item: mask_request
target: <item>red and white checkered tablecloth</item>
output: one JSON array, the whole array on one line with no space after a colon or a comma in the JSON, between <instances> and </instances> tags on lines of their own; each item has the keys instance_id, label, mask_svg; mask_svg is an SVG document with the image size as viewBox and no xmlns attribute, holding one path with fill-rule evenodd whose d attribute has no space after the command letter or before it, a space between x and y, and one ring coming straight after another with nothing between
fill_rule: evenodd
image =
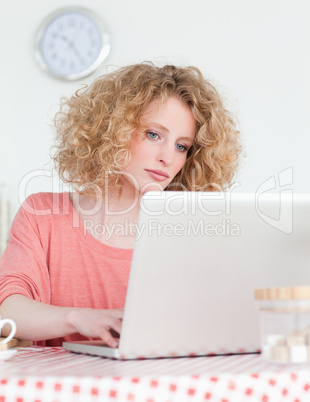
<instances>
[{"instance_id":1,"label":"red and white checkered tablecloth","mask_svg":"<svg viewBox=\"0 0 310 402\"><path fill-rule=\"evenodd\" d=\"M269 366L262 363L259 355L241 355L128 361L118 361L90 356L73 354L60 348L26 348L20 350L9 360L0 362L0 402L91 402L95 401L120 402L195 402L199 401L226 402L310 402L310 366L290 367Z\"/></svg>"}]
</instances>

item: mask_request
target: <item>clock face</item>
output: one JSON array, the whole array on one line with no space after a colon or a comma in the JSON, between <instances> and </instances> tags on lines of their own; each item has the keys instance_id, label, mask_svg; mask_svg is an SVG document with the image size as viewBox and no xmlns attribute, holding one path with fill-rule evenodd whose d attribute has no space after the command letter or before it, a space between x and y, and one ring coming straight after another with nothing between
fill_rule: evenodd
<instances>
[{"instance_id":1,"label":"clock face","mask_svg":"<svg viewBox=\"0 0 310 402\"><path fill-rule=\"evenodd\" d=\"M76 9L63 9L50 16L42 25L37 36L36 55L37 60L42 68L51 74L58 78L72 80L87 76L97 69L107 56L110 49L109 36L102 24L97 17L87 10L75 8Z\"/></svg>"}]
</instances>

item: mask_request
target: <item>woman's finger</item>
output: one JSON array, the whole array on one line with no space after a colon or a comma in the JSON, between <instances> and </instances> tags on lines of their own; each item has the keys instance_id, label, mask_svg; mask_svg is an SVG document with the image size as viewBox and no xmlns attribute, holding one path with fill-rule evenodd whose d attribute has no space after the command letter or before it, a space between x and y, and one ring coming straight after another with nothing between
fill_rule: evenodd
<instances>
[{"instance_id":1,"label":"woman's finger","mask_svg":"<svg viewBox=\"0 0 310 402\"><path fill-rule=\"evenodd\" d=\"M118 339L114 338L108 330L104 329L101 332L100 338L110 347L114 348L118 347L119 342Z\"/></svg>"}]
</instances>

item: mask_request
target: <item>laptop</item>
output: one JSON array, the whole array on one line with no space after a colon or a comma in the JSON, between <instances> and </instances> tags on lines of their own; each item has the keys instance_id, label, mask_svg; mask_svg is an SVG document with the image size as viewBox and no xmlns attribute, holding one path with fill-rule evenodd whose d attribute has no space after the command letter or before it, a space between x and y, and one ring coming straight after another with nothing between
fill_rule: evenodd
<instances>
[{"instance_id":1,"label":"laptop","mask_svg":"<svg viewBox=\"0 0 310 402\"><path fill-rule=\"evenodd\" d=\"M260 352L259 316L254 297L254 290L258 288L289 286L305 286L310 284L310 194L277 193L251 194L227 192L149 192L144 195L141 202L138 226L120 336L119 347L115 349L105 346L102 341L63 342L63 347L69 351L119 359L129 359L209 355Z\"/></svg>"}]
</instances>

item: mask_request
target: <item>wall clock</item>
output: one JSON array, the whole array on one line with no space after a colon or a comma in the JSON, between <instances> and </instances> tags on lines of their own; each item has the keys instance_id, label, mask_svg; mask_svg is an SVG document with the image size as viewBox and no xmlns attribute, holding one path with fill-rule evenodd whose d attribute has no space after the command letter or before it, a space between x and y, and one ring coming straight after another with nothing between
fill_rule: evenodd
<instances>
[{"instance_id":1,"label":"wall clock","mask_svg":"<svg viewBox=\"0 0 310 402\"><path fill-rule=\"evenodd\" d=\"M44 20L39 28L35 38L35 54L37 62L42 69L57 78L65 80L76 80L87 76L94 72L102 63L108 55L110 50L110 37L104 26L103 22L90 10L78 7L69 7L57 10L50 15Z\"/></svg>"}]
</instances>

